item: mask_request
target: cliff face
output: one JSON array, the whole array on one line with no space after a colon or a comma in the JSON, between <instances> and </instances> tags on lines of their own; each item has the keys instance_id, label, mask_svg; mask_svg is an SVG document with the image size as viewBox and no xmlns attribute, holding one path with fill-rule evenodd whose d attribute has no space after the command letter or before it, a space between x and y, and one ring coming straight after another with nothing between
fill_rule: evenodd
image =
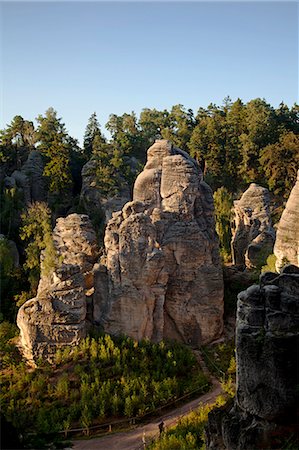
<instances>
[{"instance_id":1,"label":"cliff face","mask_svg":"<svg viewBox=\"0 0 299 450\"><path fill-rule=\"evenodd\" d=\"M236 265L246 266L248 268L255 268L266 262L267 256L273 252L273 247L275 239L275 233L272 227L269 208L270 202L269 192L267 189L252 183L242 196L240 200L234 202L235 222L235 228L232 240L232 247L233 263Z\"/></svg>"},{"instance_id":2,"label":"cliff face","mask_svg":"<svg viewBox=\"0 0 299 450\"><path fill-rule=\"evenodd\" d=\"M236 330L237 393L234 404L223 409L212 412L209 417L209 423L207 429L207 448L217 450L225 449L234 450L255 450L259 448L277 448L272 446L276 435L285 433L287 428L296 430L296 409L298 405L298 356L297 351L299 344L299 269L294 266L287 266L281 275L268 272L261 276L260 285L254 285L238 295L238 304Z\"/></svg>"},{"instance_id":3,"label":"cliff face","mask_svg":"<svg viewBox=\"0 0 299 450\"><path fill-rule=\"evenodd\" d=\"M299 171L298 169L297 178L297 182L292 190L280 220L278 227L276 240L274 248L274 253L277 258L276 263L276 269L279 271L285 263L290 263L299 266Z\"/></svg>"},{"instance_id":4,"label":"cliff face","mask_svg":"<svg viewBox=\"0 0 299 450\"><path fill-rule=\"evenodd\" d=\"M105 268L101 267L96 273L95 299L96 321L102 325L107 332L114 334L124 333L136 339L147 338L157 341L163 338L171 338L196 345L210 341L220 335L222 331L223 299L223 282L213 215L213 199L211 189L203 182L200 170L196 162L187 154L171 145L170 141L162 140L156 142L148 151L147 163L142 173L137 177L134 188L133 201L126 204L121 212L115 213L107 225L105 237L106 258L103 262L108 274L107 291L102 289Z\"/></svg>"},{"instance_id":5,"label":"cliff face","mask_svg":"<svg viewBox=\"0 0 299 450\"><path fill-rule=\"evenodd\" d=\"M121 211L115 213L107 225L104 242L105 252L100 262L96 262L97 256L96 237L88 216L75 214L59 219L53 233L57 265L49 274L45 274L45 255L42 259L42 273L37 296L23 305L18 314L18 325L21 330L21 342L27 359L36 361L39 356L51 360L56 350L67 345L76 345L85 334L89 323L97 324L110 334L125 334L138 340L146 338L156 341L166 338L174 339L197 346L215 339L223 332L223 287L222 270L213 213L213 198L211 190L203 181L198 165L190 156L165 140L156 142L148 151L148 160L143 172L136 178L133 201L126 204Z\"/></svg>"},{"instance_id":6,"label":"cliff face","mask_svg":"<svg viewBox=\"0 0 299 450\"><path fill-rule=\"evenodd\" d=\"M88 291L93 285L92 268L97 255L96 238L94 231L91 226L88 216L73 214L65 218L58 219L53 234L54 245L57 253L56 258L56 266L48 275L42 265L42 272L37 297L25 302L18 312L17 324L21 331L21 343L24 355L29 361L36 362L40 357L50 361L57 350L68 345L76 345L81 338L85 337L86 331L87 297Z\"/></svg>"},{"instance_id":7,"label":"cliff face","mask_svg":"<svg viewBox=\"0 0 299 450\"><path fill-rule=\"evenodd\" d=\"M4 182L5 187L10 188L18 188L20 192L22 192L24 200L26 204L37 201L44 201L46 198L46 194L45 181L43 175L44 166L40 152L32 150L24 164L22 165L21 170L15 170L10 177L5 177Z\"/></svg>"}]
</instances>

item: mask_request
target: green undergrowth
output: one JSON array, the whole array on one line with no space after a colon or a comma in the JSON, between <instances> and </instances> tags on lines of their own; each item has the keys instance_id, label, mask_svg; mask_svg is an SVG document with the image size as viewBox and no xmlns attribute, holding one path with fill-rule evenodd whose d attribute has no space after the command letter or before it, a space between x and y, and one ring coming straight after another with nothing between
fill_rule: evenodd
<instances>
[{"instance_id":1,"label":"green undergrowth","mask_svg":"<svg viewBox=\"0 0 299 450\"><path fill-rule=\"evenodd\" d=\"M201 348L202 354L204 358L205 363L211 373L217 378L222 380L234 375L236 369L235 356L235 346L234 339L229 340L229 341L212 345L206 345Z\"/></svg>"},{"instance_id":2,"label":"green undergrowth","mask_svg":"<svg viewBox=\"0 0 299 450\"><path fill-rule=\"evenodd\" d=\"M71 351L68 347L62 352L56 352L54 367L41 362L36 369L29 369L23 362L12 364L1 371L1 409L6 418L33 446L38 445L42 449L47 435L64 430L66 434L71 428L83 428L88 435L90 427L122 418L141 417L172 401L196 390L197 395L210 389L208 381L198 365L190 349L177 343L163 342L156 344L146 341L138 342L126 337L115 339L107 335L94 338L88 337Z\"/></svg>"},{"instance_id":3,"label":"green undergrowth","mask_svg":"<svg viewBox=\"0 0 299 450\"><path fill-rule=\"evenodd\" d=\"M177 424L169 429L158 438L150 445L146 448L152 450L203 450L206 448L204 442L204 428L207 422L209 413L212 409L220 407L226 404L229 399L233 398L235 391L231 386L226 383L222 383L223 393L219 395L213 403L209 404L200 404L198 408L179 420Z\"/></svg>"}]
</instances>

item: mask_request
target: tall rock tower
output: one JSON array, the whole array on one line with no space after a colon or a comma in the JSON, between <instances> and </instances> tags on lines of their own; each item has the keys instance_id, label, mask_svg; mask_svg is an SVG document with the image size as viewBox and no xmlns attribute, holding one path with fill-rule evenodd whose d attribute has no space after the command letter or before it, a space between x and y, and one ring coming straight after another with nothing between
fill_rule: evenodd
<instances>
[{"instance_id":1,"label":"tall rock tower","mask_svg":"<svg viewBox=\"0 0 299 450\"><path fill-rule=\"evenodd\" d=\"M114 213L107 225L104 242L106 256L95 275L95 320L108 332L114 334L126 334L136 339L147 338L157 342L164 338L174 339L197 346L202 343L212 341L222 333L223 323L223 282L218 240L215 230L213 199L211 188L202 180L202 174L197 163L185 152L175 147L168 140L158 140L148 149L147 162L143 171L137 178L134 186L133 201L126 204L120 212Z\"/></svg>"},{"instance_id":2,"label":"tall rock tower","mask_svg":"<svg viewBox=\"0 0 299 450\"><path fill-rule=\"evenodd\" d=\"M298 169L296 183L291 192L284 211L282 215L278 226L276 242L274 248L274 253L277 258L276 263L276 268L278 271L286 264L290 263L299 267L299 171Z\"/></svg>"}]
</instances>

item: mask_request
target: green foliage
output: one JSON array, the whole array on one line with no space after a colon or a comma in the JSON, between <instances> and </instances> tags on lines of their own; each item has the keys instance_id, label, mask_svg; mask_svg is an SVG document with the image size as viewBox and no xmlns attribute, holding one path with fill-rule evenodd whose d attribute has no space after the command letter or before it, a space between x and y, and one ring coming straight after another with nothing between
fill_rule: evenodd
<instances>
[{"instance_id":1,"label":"green foliage","mask_svg":"<svg viewBox=\"0 0 299 450\"><path fill-rule=\"evenodd\" d=\"M5 238L0 238L0 287L1 309L1 320L5 320L14 321L16 313L16 306L13 300L15 295L19 294L21 289L26 285L26 280L24 280L24 274L20 267L15 265L14 258L14 253L15 251L12 242Z\"/></svg>"},{"instance_id":2,"label":"green foliage","mask_svg":"<svg viewBox=\"0 0 299 450\"><path fill-rule=\"evenodd\" d=\"M205 363L211 373L215 376L219 378L224 379L229 375L234 374L235 364L234 358L235 350L235 344L233 340L227 342L221 343L214 345L203 346L201 350L204 357Z\"/></svg>"},{"instance_id":3,"label":"green foliage","mask_svg":"<svg viewBox=\"0 0 299 450\"><path fill-rule=\"evenodd\" d=\"M267 257L267 264L261 267L261 273L267 272L268 271L276 273L276 259L277 259L275 255L273 254L272 254Z\"/></svg>"},{"instance_id":4,"label":"green foliage","mask_svg":"<svg viewBox=\"0 0 299 450\"><path fill-rule=\"evenodd\" d=\"M93 144L96 137L97 137L98 143L103 144L105 144L106 141L100 130L100 125L97 119L96 113L94 112L90 117L87 124L84 136L83 149L83 154L86 161L89 160L93 152Z\"/></svg>"},{"instance_id":5,"label":"green foliage","mask_svg":"<svg viewBox=\"0 0 299 450\"><path fill-rule=\"evenodd\" d=\"M20 362L21 358L17 348L11 341L17 336L19 331L16 325L11 323L7 321L3 321L5 322L0 323L0 351L1 369L4 369Z\"/></svg>"},{"instance_id":6,"label":"green foliage","mask_svg":"<svg viewBox=\"0 0 299 450\"><path fill-rule=\"evenodd\" d=\"M138 342L126 337L114 339L107 335L96 338L87 337L73 352L67 351L58 351L55 360L56 368L51 369L46 365L40 365L36 370L28 370L20 363L9 373L3 372L1 376L2 387L1 392L2 411L21 433L26 435L26 431L44 433L64 428L64 424L67 419L67 431L71 428L82 426L88 435L91 425L104 422L113 417L128 417L141 416L148 412L196 389L206 391L209 386L207 379L198 366L192 352L186 347L177 343L164 343L154 344L148 341Z\"/></svg>"},{"instance_id":7,"label":"green foliage","mask_svg":"<svg viewBox=\"0 0 299 450\"><path fill-rule=\"evenodd\" d=\"M200 405L197 410L193 411L178 421L178 424L168 430L158 439L148 447L152 450L197 450L204 449L204 428L207 422L209 412L213 409L223 406L231 397L231 393L226 393L218 396L213 404Z\"/></svg>"},{"instance_id":8,"label":"green foliage","mask_svg":"<svg viewBox=\"0 0 299 450\"><path fill-rule=\"evenodd\" d=\"M20 230L20 236L27 244L25 248L26 258L24 268L29 271L29 279L31 282L31 286L33 293L37 285L40 273L40 262L41 252L43 251L42 269L46 275L55 267L56 253L52 237L51 218L51 211L45 202L36 202L28 206L30 207L22 214L22 226Z\"/></svg>"},{"instance_id":9,"label":"green foliage","mask_svg":"<svg viewBox=\"0 0 299 450\"><path fill-rule=\"evenodd\" d=\"M232 213L233 201L232 194L224 187L220 187L214 194L215 217L216 219L216 231L219 237L220 241L220 250L224 261L226 262L231 260L231 241L232 237L231 228Z\"/></svg>"},{"instance_id":10,"label":"green foliage","mask_svg":"<svg viewBox=\"0 0 299 450\"><path fill-rule=\"evenodd\" d=\"M287 198L296 181L299 164L299 136L294 134L292 131L288 133L285 133L280 136L279 141L274 144L268 145L261 151L260 163L268 181L269 188L276 194L280 194Z\"/></svg>"},{"instance_id":11,"label":"green foliage","mask_svg":"<svg viewBox=\"0 0 299 450\"><path fill-rule=\"evenodd\" d=\"M12 187L3 189L0 194L0 217L1 233L5 234L9 238L15 239L17 236L17 229L19 225L19 219L20 213L24 205L22 192L16 187Z\"/></svg>"},{"instance_id":12,"label":"green foliage","mask_svg":"<svg viewBox=\"0 0 299 450\"><path fill-rule=\"evenodd\" d=\"M39 115L36 119L39 125L36 132L36 135L38 143L38 148L44 157L46 161L44 172L45 177L48 179L50 192L55 193L57 195L65 194L72 186L72 182L70 162L70 155L74 142L66 132L65 127L60 118L57 117L57 112L52 108L50 108L46 111L45 116Z\"/></svg>"}]
</instances>

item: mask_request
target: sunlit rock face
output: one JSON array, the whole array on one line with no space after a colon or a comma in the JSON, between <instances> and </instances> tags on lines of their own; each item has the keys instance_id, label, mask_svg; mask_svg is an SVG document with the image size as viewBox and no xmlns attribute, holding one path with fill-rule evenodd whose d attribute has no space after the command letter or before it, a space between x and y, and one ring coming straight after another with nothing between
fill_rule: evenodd
<instances>
[{"instance_id":1,"label":"sunlit rock face","mask_svg":"<svg viewBox=\"0 0 299 450\"><path fill-rule=\"evenodd\" d=\"M46 359L52 361L53 356L58 349L62 349L68 345L73 346L78 344L79 340L86 336L88 295L93 286L93 278L92 271L97 255L96 236L87 215L72 214L64 218L58 219L53 234L53 239L56 252L56 266L47 273L42 261L42 267L41 278L38 289L37 297L25 302L18 312L17 323L21 331L21 344L24 355L28 360L36 363L39 358Z\"/></svg>"},{"instance_id":2,"label":"sunlit rock face","mask_svg":"<svg viewBox=\"0 0 299 450\"><path fill-rule=\"evenodd\" d=\"M274 249L274 253L277 259L276 262L276 269L279 271L286 264L290 263L299 266L299 169L298 171L296 184L292 190L280 220L278 227L276 240Z\"/></svg>"},{"instance_id":3,"label":"sunlit rock face","mask_svg":"<svg viewBox=\"0 0 299 450\"><path fill-rule=\"evenodd\" d=\"M258 267L265 264L267 257L272 253L275 240L275 233L271 223L270 212L270 198L268 190L252 182L249 187L243 194L240 200L234 202L235 228L233 232L232 245L233 264L245 267L250 269Z\"/></svg>"},{"instance_id":4,"label":"sunlit rock face","mask_svg":"<svg viewBox=\"0 0 299 450\"><path fill-rule=\"evenodd\" d=\"M298 360L299 336L299 269L295 266L290 265L285 267L280 275L275 273L267 272L261 276L260 285L254 285L239 294L238 301L236 331L237 390L234 403L209 414L209 420L207 428L207 448L211 450L237 450L241 449L254 450L260 448L279 448L274 446L275 436L292 434L292 429L296 434L298 425L297 413L298 401L298 379L299 375Z\"/></svg>"},{"instance_id":5,"label":"sunlit rock face","mask_svg":"<svg viewBox=\"0 0 299 450\"><path fill-rule=\"evenodd\" d=\"M95 274L95 288L94 301L95 321L103 326L106 331L113 334L126 334L136 339L148 338L154 341L169 338L196 345L213 340L221 334L223 325L223 283L218 240L215 230L212 192L208 185L202 181L202 175L197 163L186 153L175 147L168 140L158 140L148 151L147 162L142 173L137 178L134 186L133 201L126 204L121 211L114 213L107 225L104 242L106 255ZM105 272L107 276L107 289L102 289L105 282Z\"/></svg>"}]
</instances>

